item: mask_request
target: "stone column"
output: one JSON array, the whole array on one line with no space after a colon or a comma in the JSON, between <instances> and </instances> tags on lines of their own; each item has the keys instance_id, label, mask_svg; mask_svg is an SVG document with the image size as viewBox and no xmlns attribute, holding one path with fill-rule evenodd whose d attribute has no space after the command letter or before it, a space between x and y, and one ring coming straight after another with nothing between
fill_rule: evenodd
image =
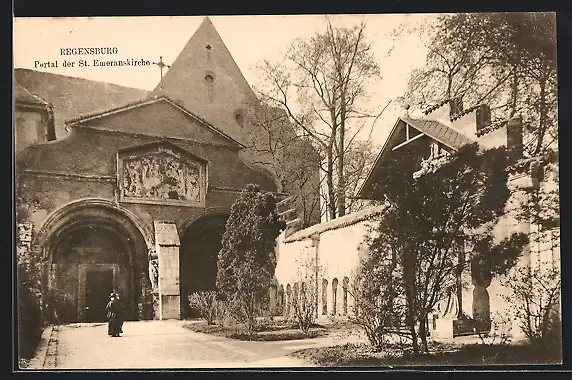
<instances>
[{"instance_id":1,"label":"stone column","mask_svg":"<svg viewBox=\"0 0 572 380\"><path fill-rule=\"evenodd\" d=\"M524 190L534 185L530 174L521 174L515 175L509 178L509 184L514 193L509 200L508 213L508 223L512 232L521 232L530 236L531 232L531 225L529 221L517 220L516 215L521 206L527 204L530 199ZM513 273L523 268L530 269L534 261L532 256L530 243L524 247L520 258L515 266L511 271ZM512 335L515 340L525 339L526 337L520 326L520 318L512 314Z\"/></svg>"},{"instance_id":2,"label":"stone column","mask_svg":"<svg viewBox=\"0 0 572 380\"><path fill-rule=\"evenodd\" d=\"M491 326L490 300L489 293L487 289L491 283L492 277L489 267L486 264L478 262L473 262L471 268L473 291L473 298L472 311L473 317L477 331L489 331Z\"/></svg>"},{"instance_id":3,"label":"stone column","mask_svg":"<svg viewBox=\"0 0 572 380\"><path fill-rule=\"evenodd\" d=\"M308 284L308 287L315 290L309 294L313 294L314 298L310 301L314 303L315 313L315 318L319 318L321 314L320 305L321 284L320 273L320 262L319 251L320 235L312 235L312 246L314 258L315 266L313 269L313 284Z\"/></svg>"},{"instance_id":4,"label":"stone column","mask_svg":"<svg viewBox=\"0 0 572 380\"><path fill-rule=\"evenodd\" d=\"M156 252L158 259L158 309L157 318L161 320L166 319L179 319L181 315L180 312L180 292L179 269L179 253L180 241L175 223L165 222L154 222L156 248Z\"/></svg>"},{"instance_id":5,"label":"stone column","mask_svg":"<svg viewBox=\"0 0 572 380\"><path fill-rule=\"evenodd\" d=\"M285 299L283 310L283 312L285 319L289 319L290 318L291 310L291 303L292 291L291 286L289 287L287 286L284 291L285 295L284 297Z\"/></svg>"},{"instance_id":6,"label":"stone column","mask_svg":"<svg viewBox=\"0 0 572 380\"><path fill-rule=\"evenodd\" d=\"M276 313L278 308L277 295L277 286L272 284L269 288L269 312L270 316L274 316Z\"/></svg>"}]
</instances>

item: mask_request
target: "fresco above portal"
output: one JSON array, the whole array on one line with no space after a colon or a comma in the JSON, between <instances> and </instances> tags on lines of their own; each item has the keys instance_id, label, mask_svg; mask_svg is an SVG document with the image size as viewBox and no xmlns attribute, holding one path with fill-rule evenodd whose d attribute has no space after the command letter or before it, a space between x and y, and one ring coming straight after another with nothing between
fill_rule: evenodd
<instances>
[{"instance_id":1,"label":"fresco above portal","mask_svg":"<svg viewBox=\"0 0 572 380\"><path fill-rule=\"evenodd\" d=\"M131 200L167 201L198 203L202 201L201 180L201 169L199 164L190 161L184 160L170 152L163 151L142 156L123 158L122 163L122 198Z\"/></svg>"}]
</instances>

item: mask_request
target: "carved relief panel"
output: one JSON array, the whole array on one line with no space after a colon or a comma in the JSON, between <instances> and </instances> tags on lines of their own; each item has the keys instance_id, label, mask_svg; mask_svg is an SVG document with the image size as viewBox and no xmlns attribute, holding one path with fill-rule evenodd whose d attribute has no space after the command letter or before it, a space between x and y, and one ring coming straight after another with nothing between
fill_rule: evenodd
<instances>
[{"instance_id":1,"label":"carved relief panel","mask_svg":"<svg viewBox=\"0 0 572 380\"><path fill-rule=\"evenodd\" d=\"M137 152L134 147L129 151L118 152L118 181L121 201L141 203L174 204L180 205L199 206L204 205L206 186L206 161L194 156L170 143L146 145Z\"/></svg>"}]
</instances>

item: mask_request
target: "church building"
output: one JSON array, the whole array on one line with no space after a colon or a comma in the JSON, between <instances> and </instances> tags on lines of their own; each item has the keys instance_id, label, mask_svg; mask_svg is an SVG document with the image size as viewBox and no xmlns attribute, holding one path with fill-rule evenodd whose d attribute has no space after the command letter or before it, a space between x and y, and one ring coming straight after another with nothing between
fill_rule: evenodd
<instances>
[{"instance_id":1,"label":"church building","mask_svg":"<svg viewBox=\"0 0 572 380\"><path fill-rule=\"evenodd\" d=\"M104 321L104 309L111 291L116 290L125 301L129 320L183 318L196 316L188 303L188 296L195 291L213 289L216 278L216 261L230 207L247 184L253 183L283 199L282 187L271 170L249 162L248 126L244 116L257 98L207 16L153 92L83 79L24 69L15 69L16 110L15 115L17 214L19 231L23 231L30 251L40 259L42 270L42 306L46 320L56 322Z\"/></svg>"}]
</instances>

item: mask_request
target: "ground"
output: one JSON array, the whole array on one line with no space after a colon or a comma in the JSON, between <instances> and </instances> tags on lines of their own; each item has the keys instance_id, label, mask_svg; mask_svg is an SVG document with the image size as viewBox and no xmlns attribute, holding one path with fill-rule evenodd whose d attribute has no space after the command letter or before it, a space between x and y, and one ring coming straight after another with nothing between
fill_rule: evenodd
<instances>
[{"instance_id":1,"label":"ground","mask_svg":"<svg viewBox=\"0 0 572 380\"><path fill-rule=\"evenodd\" d=\"M446 342L431 342L431 355L412 357L396 347L384 353L375 353L366 345L366 341L361 331L342 326L327 326L327 333L314 338L270 341L247 341L193 331L189 326L190 321L164 321L125 322L123 336L118 338L108 337L106 324L88 323L54 326L50 335L45 333L35 358L20 363L21 368L36 369L140 369L163 368L186 369L219 368L317 367L356 367L371 366L384 368L391 367L428 365L515 364L544 364L561 362L561 356L531 350L522 344L515 344L507 346L482 346L476 336L456 338Z\"/></svg>"},{"instance_id":2,"label":"ground","mask_svg":"<svg viewBox=\"0 0 572 380\"><path fill-rule=\"evenodd\" d=\"M488 365L515 365L562 364L561 352L556 350L551 351L542 346L536 348L521 341L513 344L481 344L475 336L452 339L447 342L431 342L429 348L431 353L419 356L413 356L409 350L405 350L397 345L393 345L383 352L373 352L369 345L350 343L328 347L317 347L300 350L292 353L291 356L308 362L321 367L368 367L387 368L425 366L436 366L451 365L455 366Z\"/></svg>"},{"instance_id":3,"label":"ground","mask_svg":"<svg viewBox=\"0 0 572 380\"><path fill-rule=\"evenodd\" d=\"M241 325L222 326L218 324L208 325L206 321L198 320L183 325L192 331L239 340L252 341L274 341L297 340L304 340L312 338L330 336L337 333L339 335L347 326L339 324L335 324L329 323L325 325L315 324L315 322L306 334L301 331L297 323L293 321L288 321L280 317L271 320L261 319L257 330L250 336Z\"/></svg>"},{"instance_id":4,"label":"ground","mask_svg":"<svg viewBox=\"0 0 572 380\"><path fill-rule=\"evenodd\" d=\"M125 323L123 336L118 338L108 337L106 324L73 324L56 326L47 346L47 360L33 360L45 369L117 369L140 368L230 368L253 367L303 367L311 365L303 360L286 356L301 349L339 344L348 337L333 336L301 340L264 342L235 340L196 332L184 327L187 321L141 321ZM28 367L37 369L38 364Z\"/></svg>"}]
</instances>

